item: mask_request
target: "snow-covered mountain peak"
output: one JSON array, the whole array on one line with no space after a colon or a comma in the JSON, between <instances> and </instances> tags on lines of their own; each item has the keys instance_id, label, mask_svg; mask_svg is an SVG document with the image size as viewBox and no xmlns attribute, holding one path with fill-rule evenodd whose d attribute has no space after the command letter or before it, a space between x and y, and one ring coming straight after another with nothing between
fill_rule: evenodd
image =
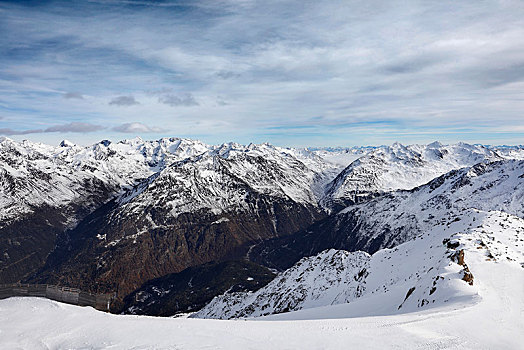
<instances>
[{"instance_id":1,"label":"snow-covered mountain peak","mask_svg":"<svg viewBox=\"0 0 524 350\"><path fill-rule=\"evenodd\" d=\"M135 137L130 139L126 139L122 141L122 143L126 143L132 145L139 145L144 143L144 141L141 137L137 136Z\"/></svg>"},{"instance_id":2,"label":"snow-covered mountain peak","mask_svg":"<svg viewBox=\"0 0 524 350\"><path fill-rule=\"evenodd\" d=\"M261 194L283 198L287 198L299 203L316 207L317 200L313 189L316 173L299 160L278 148L261 145L255 145L249 148L238 144L229 143L174 163L151 177L142 185L125 195L120 201L124 204L132 200L140 205L154 202L161 205L156 198L160 198L173 208L172 213L176 216L186 211L192 211L204 208L210 209L216 212L240 205L244 201L245 191L242 187L254 190ZM174 192L156 192L160 189L165 189L168 185Z\"/></svg>"},{"instance_id":3,"label":"snow-covered mountain peak","mask_svg":"<svg viewBox=\"0 0 524 350\"><path fill-rule=\"evenodd\" d=\"M396 143L388 147L379 147L360 157L343 170L327 187L325 196L322 201L325 206L335 208L360 201L364 198L369 198L385 192L400 189L410 189L428 182L434 178L451 170L469 166L482 162L505 159L495 152L485 147L465 144L447 145L442 145L435 143L428 145L414 145L406 146Z\"/></svg>"},{"instance_id":4,"label":"snow-covered mountain peak","mask_svg":"<svg viewBox=\"0 0 524 350\"><path fill-rule=\"evenodd\" d=\"M408 148L404 145L399 142L394 142L390 147L386 147L386 149L392 150L395 152L407 152L408 150ZM382 149L384 148L380 148L378 149Z\"/></svg>"},{"instance_id":5,"label":"snow-covered mountain peak","mask_svg":"<svg viewBox=\"0 0 524 350\"><path fill-rule=\"evenodd\" d=\"M428 148L436 148L438 149L442 147L443 145L442 143L438 141L434 141L434 142L428 144L427 147Z\"/></svg>"},{"instance_id":6,"label":"snow-covered mountain peak","mask_svg":"<svg viewBox=\"0 0 524 350\"><path fill-rule=\"evenodd\" d=\"M65 139L61 141L59 145L61 147L72 147L76 145L72 142L68 140Z\"/></svg>"}]
</instances>

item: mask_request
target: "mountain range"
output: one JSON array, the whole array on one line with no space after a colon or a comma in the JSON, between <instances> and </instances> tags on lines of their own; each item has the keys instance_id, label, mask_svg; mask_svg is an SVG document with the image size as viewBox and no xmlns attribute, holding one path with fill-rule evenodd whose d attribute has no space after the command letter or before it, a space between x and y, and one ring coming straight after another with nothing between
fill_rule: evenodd
<instances>
[{"instance_id":1,"label":"mountain range","mask_svg":"<svg viewBox=\"0 0 524 350\"><path fill-rule=\"evenodd\" d=\"M193 317L231 318L260 316L335 304L362 304L362 300L387 300L380 312L397 312L475 298L474 273L469 270L469 257L485 256L522 268L524 147L457 144L400 145L338 149L285 148L264 144L236 144L208 145L196 140L169 138L152 141L136 139L113 142L105 140L85 148L64 140L59 146L0 139L0 283L22 282L59 284L99 293L115 293L112 311L166 316L201 309ZM225 277L211 280L210 274Z\"/></svg>"}]
</instances>

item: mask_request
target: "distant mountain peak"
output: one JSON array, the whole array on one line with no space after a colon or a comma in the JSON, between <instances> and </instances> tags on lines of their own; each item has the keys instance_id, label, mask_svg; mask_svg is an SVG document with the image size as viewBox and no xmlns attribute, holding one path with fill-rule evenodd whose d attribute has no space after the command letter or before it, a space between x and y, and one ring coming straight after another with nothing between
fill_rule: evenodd
<instances>
[{"instance_id":1,"label":"distant mountain peak","mask_svg":"<svg viewBox=\"0 0 524 350\"><path fill-rule=\"evenodd\" d=\"M438 141L434 141L434 142L428 144L427 147L430 148L440 148L444 145L442 143Z\"/></svg>"},{"instance_id":2,"label":"distant mountain peak","mask_svg":"<svg viewBox=\"0 0 524 350\"><path fill-rule=\"evenodd\" d=\"M61 147L72 147L76 145L72 142L68 140L65 139L61 141L59 145Z\"/></svg>"}]
</instances>

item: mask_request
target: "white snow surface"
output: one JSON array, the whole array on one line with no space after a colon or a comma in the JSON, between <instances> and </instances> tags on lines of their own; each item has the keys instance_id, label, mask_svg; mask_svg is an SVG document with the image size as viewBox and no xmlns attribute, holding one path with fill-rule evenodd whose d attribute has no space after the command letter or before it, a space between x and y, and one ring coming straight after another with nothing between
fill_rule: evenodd
<instances>
[{"instance_id":1,"label":"white snow surface","mask_svg":"<svg viewBox=\"0 0 524 350\"><path fill-rule=\"evenodd\" d=\"M517 159L524 160L524 145L520 145L516 146L497 146L489 147L505 158L510 159Z\"/></svg>"},{"instance_id":2,"label":"white snow surface","mask_svg":"<svg viewBox=\"0 0 524 350\"><path fill-rule=\"evenodd\" d=\"M516 258L522 253L522 239L517 250L514 240L522 238L522 220L502 214L477 212L470 217L483 218L484 228L476 228L457 234L455 238L466 251L465 260L474 277L474 285L470 286L456 277L459 273L458 264L430 261L434 251L421 262L417 261L417 268L429 263L438 268L444 279L439 279L434 297L440 301L429 308L416 308L415 303L428 292L423 280L432 281L437 272L433 270L405 281L398 281L398 287L349 303L313 308L266 317L243 320L220 320L113 315L100 312L88 307L78 307L38 298L12 298L0 301L0 348L5 349L343 349L521 349L524 342L524 270L517 261L507 260L509 256ZM410 270L404 259L416 253L409 261L413 262L424 254L424 250L410 249L406 246L395 251L382 251L374 261L403 258L398 266L381 272L381 276L399 277L401 272ZM404 297L408 286L418 286L399 312L390 313ZM495 261L487 259L488 250L505 254L506 248L510 254L497 256ZM413 242L412 246L422 246L421 242L431 242L431 237L425 236ZM435 251L444 249L442 242L435 242L438 246ZM486 247L480 246L479 239L491 244ZM387 275L393 269L397 274Z\"/></svg>"}]
</instances>

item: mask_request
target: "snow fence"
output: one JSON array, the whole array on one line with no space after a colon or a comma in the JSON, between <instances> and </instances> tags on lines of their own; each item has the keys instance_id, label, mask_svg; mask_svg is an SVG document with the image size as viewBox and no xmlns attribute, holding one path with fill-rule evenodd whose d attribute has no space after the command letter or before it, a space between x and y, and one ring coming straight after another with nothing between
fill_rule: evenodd
<instances>
[{"instance_id":1,"label":"snow fence","mask_svg":"<svg viewBox=\"0 0 524 350\"><path fill-rule=\"evenodd\" d=\"M105 311L109 311L109 307L113 297L113 294L93 294L82 291L78 289L61 286L42 284L0 284L0 299L5 299L11 297L23 296L38 297L44 297L52 300L80 306L91 306L98 310Z\"/></svg>"}]
</instances>

